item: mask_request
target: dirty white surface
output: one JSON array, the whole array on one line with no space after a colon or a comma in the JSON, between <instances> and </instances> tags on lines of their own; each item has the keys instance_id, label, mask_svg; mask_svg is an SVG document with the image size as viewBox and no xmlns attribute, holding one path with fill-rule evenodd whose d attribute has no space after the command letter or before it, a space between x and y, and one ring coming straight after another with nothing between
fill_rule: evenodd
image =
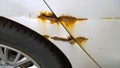
<instances>
[{"instance_id":1,"label":"dirty white surface","mask_svg":"<svg viewBox=\"0 0 120 68\"><path fill-rule=\"evenodd\" d=\"M101 68L120 68L120 8L119 6L120 0L70 0L52 0L50 1L46 0L49 5L53 11L58 17L62 15L68 15L73 16L79 18L88 18L88 20L87 21L79 22L75 23L73 27L72 28L73 31L68 31L75 37L82 36L88 38L88 39L87 43L83 46L88 53L103 67ZM105 18L107 19L102 19Z\"/></svg>"},{"instance_id":2,"label":"dirty white surface","mask_svg":"<svg viewBox=\"0 0 120 68\"><path fill-rule=\"evenodd\" d=\"M3 16L11 19L15 21L19 22L19 23L24 25L31 29L32 29L42 35L46 35L55 36L63 37L65 38L69 36L69 35L61 25L60 24L59 28L55 25L57 24L49 24L49 22L46 24L43 23L36 18L39 14L40 11L50 11L47 7L43 2L42 0L33 0L35 1L31 0L1 0L0 5L0 16ZM70 61L73 67L74 68L98 68L98 67L84 52L79 46L80 45L75 44L74 46L71 44L67 42L52 40L54 39L48 39L52 42L65 54Z\"/></svg>"}]
</instances>

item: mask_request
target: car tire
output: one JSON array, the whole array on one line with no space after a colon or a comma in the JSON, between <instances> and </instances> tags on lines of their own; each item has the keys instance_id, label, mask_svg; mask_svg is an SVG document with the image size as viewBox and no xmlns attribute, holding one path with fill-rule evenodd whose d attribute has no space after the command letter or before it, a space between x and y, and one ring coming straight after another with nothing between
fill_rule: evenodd
<instances>
[{"instance_id":1,"label":"car tire","mask_svg":"<svg viewBox=\"0 0 120 68\"><path fill-rule=\"evenodd\" d=\"M30 29L9 19L2 17L0 17L0 56L1 54L0 59L0 66L2 67L7 66L4 68L9 68L13 67L14 68L14 67L19 68L27 68L31 67L40 68L72 68L71 64L70 63L64 54L53 44L42 36ZM22 62L23 57L25 59L25 57L28 61L25 60L25 62L24 61ZM7 56L7 60L6 58Z\"/></svg>"}]
</instances>

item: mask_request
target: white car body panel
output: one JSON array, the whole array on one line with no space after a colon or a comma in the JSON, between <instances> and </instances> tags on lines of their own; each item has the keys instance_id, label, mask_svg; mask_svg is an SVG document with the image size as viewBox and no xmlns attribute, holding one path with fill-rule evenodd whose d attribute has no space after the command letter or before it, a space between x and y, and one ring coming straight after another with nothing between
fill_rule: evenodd
<instances>
[{"instance_id":1,"label":"white car body panel","mask_svg":"<svg viewBox=\"0 0 120 68\"><path fill-rule=\"evenodd\" d=\"M95 60L102 68L119 68L120 66L120 8L119 6L120 0L70 0L72 1L66 0L52 0L50 1L46 0L49 5L53 11L57 16L58 17L62 15L66 15L71 16L78 18L87 18L87 20L85 21L79 21L74 24L70 29L66 27L69 31L73 37L77 37L80 36L88 38L88 40L83 46L83 47Z\"/></svg>"},{"instance_id":2,"label":"white car body panel","mask_svg":"<svg viewBox=\"0 0 120 68\"><path fill-rule=\"evenodd\" d=\"M41 22L42 21L38 20L37 16L39 15L40 11L46 11L51 12L48 8L44 3L42 0L33 0L35 1L31 0L1 0L0 5L0 16L2 16L8 18L17 22L31 29L44 36L45 35L49 35L51 37L57 36L58 37L67 38L69 35L65 29L64 29L62 25L57 26L57 24L50 24L48 21L46 24ZM49 40L57 46L67 57L71 63L73 68L89 68L87 67L92 68L99 68L86 54L79 46L79 45L75 43L74 45L73 45L68 42L61 41L50 39L52 38L48 38L48 40Z\"/></svg>"},{"instance_id":3,"label":"white car body panel","mask_svg":"<svg viewBox=\"0 0 120 68\"><path fill-rule=\"evenodd\" d=\"M50 7L57 16L58 17L62 15L69 15L78 18L87 18L87 20L85 21L76 22L71 28L72 29L67 29L73 37L77 37L82 36L88 38L88 41L84 44L82 45L83 47L94 59L102 68L119 68L120 66L120 52L119 54L120 48L120 23L120 13L119 15L120 9L119 5L120 1L118 0L75 0L69 1L71 0L50 0L52 1L47 0L46 1ZM49 20L45 23L44 23L37 18L40 12L43 11L51 12L50 10L43 1L44 0L1 0L0 5L0 16L3 16L18 22L19 23L31 29L44 36L45 35L49 35L50 37L50 38L47 39L49 40L57 46L67 57L71 63L73 68L100 68L100 67L96 65L82 49L76 42L74 45L69 42L56 40L52 39L51 37L55 37L68 38L66 37L71 36L69 34L64 28L61 23L58 27L58 24L50 24Z\"/></svg>"}]
</instances>

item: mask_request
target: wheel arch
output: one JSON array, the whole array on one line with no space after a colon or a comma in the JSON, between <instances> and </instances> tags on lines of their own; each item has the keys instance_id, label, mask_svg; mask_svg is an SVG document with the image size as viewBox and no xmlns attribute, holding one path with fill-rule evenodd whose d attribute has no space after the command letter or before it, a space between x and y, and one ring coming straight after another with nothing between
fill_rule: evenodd
<instances>
[{"instance_id":1,"label":"wheel arch","mask_svg":"<svg viewBox=\"0 0 120 68\"><path fill-rule=\"evenodd\" d=\"M19 30L21 28L25 31L23 32L28 32L30 36L34 36L36 39L40 40L46 44L46 46L51 47L50 48L55 54L59 55L59 60L60 58L61 62L65 64L64 66L66 66L67 68L67 66L71 68L72 68L72 66L70 62L63 52L53 43L40 34L33 30L29 28L24 25L17 22L8 18L0 16L0 20L6 22L2 25L5 26L7 24L12 25L9 27L11 28L13 24L14 26L15 25L17 30ZM12 23L6 23L10 21ZM50 46L48 46L48 45L49 45Z\"/></svg>"}]
</instances>

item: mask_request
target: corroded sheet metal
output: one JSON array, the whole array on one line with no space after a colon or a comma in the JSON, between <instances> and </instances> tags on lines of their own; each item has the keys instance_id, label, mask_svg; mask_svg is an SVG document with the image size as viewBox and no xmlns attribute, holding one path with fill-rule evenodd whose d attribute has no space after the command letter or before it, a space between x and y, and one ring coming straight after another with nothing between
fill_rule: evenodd
<instances>
[{"instance_id":1,"label":"corroded sheet metal","mask_svg":"<svg viewBox=\"0 0 120 68\"><path fill-rule=\"evenodd\" d=\"M77 41L81 46L88 40L88 38L82 37L77 37L75 38L76 41L75 41L69 36L67 38L57 37L53 36L55 37L51 37L47 35L42 35L46 38L49 39L50 38L54 40L66 42L68 42L73 45L76 43L76 42Z\"/></svg>"},{"instance_id":2,"label":"corroded sheet metal","mask_svg":"<svg viewBox=\"0 0 120 68\"><path fill-rule=\"evenodd\" d=\"M59 16L57 19L54 14L50 12L44 11L45 12L40 12L40 16L39 14L38 19L44 23L46 23L48 21L52 24L58 24L58 28L61 23L68 29L66 30L68 30L72 32L72 28L73 29L75 23L78 22L89 20L86 18L78 18L71 16L65 15ZM76 43L75 42L71 37L64 38L56 37L51 37L52 39L57 40L64 41L68 41L72 44ZM82 37L76 37L75 39L80 45L81 47L88 39L89 38ZM48 35L45 35L45 38L47 36L48 38Z\"/></svg>"},{"instance_id":3,"label":"corroded sheet metal","mask_svg":"<svg viewBox=\"0 0 120 68\"><path fill-rule=\"evenodd\" d=\"M47 7L43 1L44 0L2 0L0 3L0 16L3 16L13 20L31 29L40 34L45 36L49 40L57 46L67 57L70 61L72 65L73 68L81 68L79 67L84 68L98 68L98 67L86 54L79 46L79 45L75 43L72 39L73 38L68 38L70 35L68 33L61 24L56 23L52 23L49 21L55 21L56 19L48 13L47 15L49 16L45 16L45 13L41 13L44 15L41 15L42 19L41 21L39 17L40 16L39 13L41 11L46 11L51 13L51 12L48 7ZM73 19L73 23L75 21L76 22L75 20L79 20L78 18L80 17L71 17L73 15L70 15L70 17L67 16L69 18L71 18L67 20L65 15L61 15L60 17L65 21L70 21L70 19ZM79 37L74 37L77 39L84 37L85 36L77 36ZM71 39L70 41L71 41L75 44L72 44L68 41L66 40ZM65 41L63 41L59 40L61 39ZM50 20L46 20L46 18L48 19Z\"/></svg>"},{"instance_id":4,"label":"corroded sheet metal","mask_svg":"<svg viewBox=\"0 0 120 68\"><path fill-rule=\"evenodd\" d=\"M87 42L82 45L84 45L83 47L94 59L95 60L104 68L118 68L120 67L119 62L120 64L120 61L118 61L120 58L120 39L120 13L119 15L120 10L119 3L120 1L118 0L91 0L75 0L71 1L67 0L54 0L48 1L46 0L46 1L58 18L62 15L69 15L76 18L87 18L87 20L81 21L75 21L75 23L72 23L73 27L72 25L71 27L71 22L68 23L66 27L66 23L65 25L64 21L61 21L70 34L75 38L78 37L83 37L88 38Z\"/></svg>"},{"instance_id":5,"label":"corroded sheet metal","mask_svg":"<svg viewBox=\"0 0 120 68\"><path fill-rule=\"evenodd\" d=\"M79 37L75 38L74 35L73 37L71 33L74 33L70 31L74 31L72 30L74 25L77 21L83 21L88 19L86 18L78 18L71 16L67 16L63 15L65 16L56 17L56 16L53 11L52 13L48 12L44 13L46 12L42 13L42 11L38 17L38 19L42 20L43 22L46 21L44 22L48 21L52 24L57 23L57 24L61 24L68 33L70 36L72 40L71 41L68 37L67 39L56 37L52 37L52 39L56 40L60 40L64 41L68 40L71 44L77 43L86 54L87 56L88 54L88 56L97 66L101 68L101 67L92 57L92 55L91 57L87 51L86 51L82 45L84 45L82 44L86 42L87 39L88 41L88 39L81 37ZM49 9L51 9L50 7Z\"/></svg>"},{"instance_id":6,"label":"corroded sheet metal","mask_svg":"<svg viewBox=\"0 0 120 68\"><path fill-rule=\"evenodd\" d=\"M88 19L86 18L78 18L71 16L66 15L62 15L56 18L54 14L51 12L45 11L41 11L39 17L38 15L38 19L42 20L43 22L47 22L45 21L49 20L51 24L54 23L58 23L59 25L60 21L57 20L61 20L66 24L64 25L69 26L73 24L78 21L83 21Z\"/></svg>"}]
</instances>

